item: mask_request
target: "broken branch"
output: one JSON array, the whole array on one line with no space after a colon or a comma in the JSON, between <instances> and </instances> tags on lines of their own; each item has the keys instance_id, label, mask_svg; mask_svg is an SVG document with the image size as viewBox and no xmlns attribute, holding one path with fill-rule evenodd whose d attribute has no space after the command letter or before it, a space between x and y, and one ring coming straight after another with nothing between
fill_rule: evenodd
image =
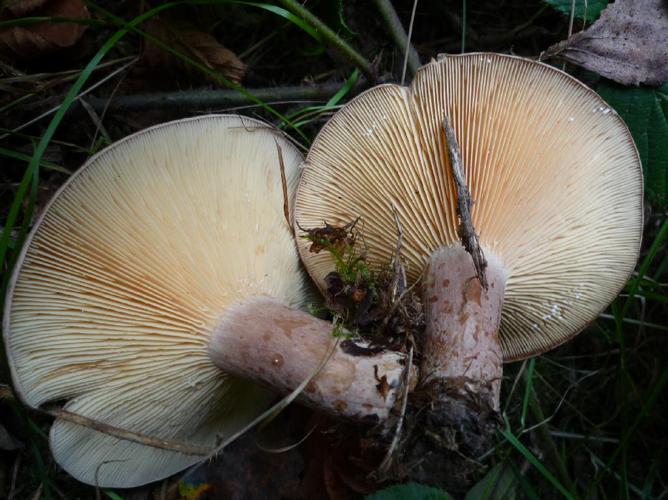
<instances>
[{"instance_id":1,"label":"broken branch","mask_svg":"<svg viewBox=\"0 0 668 500\"><path fill-rule=\"evenodd\" d=\"M209 448L171 441L141 434L131 431L113 426L69 411L58 408L46 408L40 410L49 415L74 424L86 427L98 432L120 439L156 448L179 452L188 455L203 456L207 456L213 451Z\"/></svg>"},{"instance_id":2,"label":"broken branch","mask_svg":"<svg viewBox=\"0 0 668 500\"><path fill-rule=\"evenodd\" d=\"M459 219L458 234L462 244L467 252L471 255L478 278L485 291L488 287L485 271L487 264L486 259L480 246L478 236L473 225L470 209L472 205L470 193L467 185L461 153L456 139L454 131L447 117L445 117L443 122L452 172L457 192L457 212Z\"/></svg>"}]
</instances>

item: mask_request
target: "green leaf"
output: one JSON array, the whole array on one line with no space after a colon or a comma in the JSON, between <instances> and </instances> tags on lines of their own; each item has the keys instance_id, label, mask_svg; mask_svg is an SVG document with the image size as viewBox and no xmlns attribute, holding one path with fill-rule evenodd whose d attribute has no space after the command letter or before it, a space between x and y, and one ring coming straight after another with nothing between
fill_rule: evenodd
<instances>
[{"instance_id":1,"label":"green leaf","mask_svg":"<svg viewBox=\"0 0 668 500\"><path fill-rule=\"evenodd\" d=\"M286 19L297 26L312 37L318 42L322 42L321 36L317 30L296 15L281 7L275 5L264 3L241 1L233 1L238 4L251 6L266 10Z\"/></svg>"},{"instance_id":2,"label":"green leaf","mask_svg":"<svg viewBox=\"0 0 668 500\"><path fill-rule=\"evenodd\" d=\"M599 17L602 10L606 8L608 4L608 0L575 0L575 17L579 19L584 19L586 10L586 21L591 22L595 21ZM555 9L561 12L567 16L570 16L572 5L572 0L545 0L543 1Z\"/></svg>"},{"instance_id":3,"label":"green leaf","mask_svg":"<svg viewBox=\"0 0 668 500\"><path fill-rule=\"evenodd\" d=\"M648 201L662 205L668 204L668 84L664 84L661 88L657 89L644 87L628 88L609 82L605 81L598 86L597 90L604 100L617 111L628 126L638 149L643 168L645 183L645 191Z\"/></svg>"},{"instance_id":4,"label":"green leaf","mask_svg":"<svg viewBox=\"0 0 668 500\"><path fill-rule=\"evenodd\" d=\"M472 487L466 495L465 500L511 500L516 498L516 489L517 483L515 475L511 467L505 463L501 462L492 467L483 478Z\"/></svg>"},{"instance_id":5,"label":"green leaf","mask_svg":"<svg viewBox=\"0 0 668 500\"><path fill-rule=\"evenodd\" d=\"M408 484L395 485L379 491L366 497L366 500L451 500L452 497L445 491L435 488L415 483L406 483Z\"/></svg>"}]
</instances>

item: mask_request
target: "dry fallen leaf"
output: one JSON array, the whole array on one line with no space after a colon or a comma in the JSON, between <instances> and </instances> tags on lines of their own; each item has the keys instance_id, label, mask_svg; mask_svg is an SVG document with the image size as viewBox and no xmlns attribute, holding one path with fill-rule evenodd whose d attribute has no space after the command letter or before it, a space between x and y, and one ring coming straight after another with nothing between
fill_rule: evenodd
<instances>
[{"instance_id":1,"label":"dry fallen leaf","mask_svg":"<svg viewBox=\"0 0 668 500\"><path fill-rule=\"evenodd\" d=\"M0 55L19 57L25 60L47 55L60 49L72 46L80 39L86 27L84 24L40 22L21 26L15 26L0 30ZM13 17L22 15L85 19L90 17L89 13L82 0L53 0L42 2L31 0L25 6L19 2L13 2L5 6L5 13L0 19L7 20Z\"/></svg>"},{"instance_id":2,"label":"dry fallen leaf","mask_svg":"<svg viewBox=\"0 0 668 500\"><path fill-rule=\"evenodd\" d=\"M41 6L47 2L47 0L6 0L2 3L2 7L8 11L16 15L24 14L29 12L34 9Z\"/></svg>"},{"instance_id":3,"label":"dry fallen leaf","mask_svg":"<svg viewBox=\"0 0 668 500\"><path fill-rule=\"evenodd\" d=\"M558 57L585 68L624 85L636 85L643 84L657 86L668 80L668 3L664 0L617 0L605 9L598 20L589 28L551 47L543 54L543 58Z\"/></svg>"},{"instance_id":4,"label":"dry fallen leaf","mask_svg":"<svg viewBox=\"0 0 668 500\"><path fill-rule=\"evenodd\" d=\"M198 31L193 25L157 18L146 24L146 30L165 44L211 69L220 73L229 80L239 83L245 74L246 66L232 51L222 46L213 35ZM159 67L176 71L192 72L192 67L172 54L164 50L155 44L147 42L144 48L142 59L143 65L151 67Z\"/></svg>"}]
</instances>

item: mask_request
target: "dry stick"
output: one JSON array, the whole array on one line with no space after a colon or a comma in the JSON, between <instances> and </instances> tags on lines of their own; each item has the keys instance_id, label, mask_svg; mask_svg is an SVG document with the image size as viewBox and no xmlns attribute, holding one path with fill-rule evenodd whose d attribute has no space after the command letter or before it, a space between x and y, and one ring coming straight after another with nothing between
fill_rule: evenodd
<instances>
[{"instance_id":1,"label":"dry stick","mask_svg":"<svg viewBox=\"0 0 668 500\"><path fill-rule=\"evenodd\" d=\"M479 243L479 239L473 224L470 211L472 204L470 193L467 185L461 153L456 139L454 131L447 117L445 117L443 124L446 136L448 151L454 180L456 185L457 195L457 212L459 219L458 234L465 249L471 256L479 280L483 288L487 291L488 285L485 272L487 265L485 257Z\"/></svg>"},{"instance_id":2,"label":"dry stick","mask_svg":"<svg viewBox=\"0 0 668 500\"><path fill-rule=\"evenodd\" d=\"M385 474L390 467L393 454L399 442L407 408L409 390L410 386L410 375L412 367L413 353L413 347L411 346L408 356L404 382L404 392L400 414L395 429L395 433L390 446L383 460L378 469L381 475Z\"/></svg>"},{"instance_id":3,"label":"dry stick","mask_svg":"<svg viewBox=\"0 0 668 500\"><path fill-rule=\"evenodd\" d=\"M12 468L12 473L9 492L8 496L8 500L13 500L16 492L17 479L20 465L21 461L22 454L18 453L16 459Z\"/></svg>"},{"instance_id":4,"label":"dry stick","mask_svg":"<svg viewBox=\"0 0 668 500\"><path fill-rule=\"evenodd\" d=\"M285 168L284 161L282 153L282 149L276 140L274 139L276 145L279 163L280 172L282 188L283 200L283 210L285 219L292 234L294 237L294 228L291 222L289 207L289 201L287 181L285 172Z\"/></svg>"},{"instance_id":5,"label":"dry stick","mask_svg":"<svg viewBox=\"0 0 668 500\"><path fill-rule=\"evenodd\" d=\"M410 287L406 288L407 281L406 276L405 269L401 261L401 251L403 243L403 233L397 209L393 202L390 206L395 222L397 233L397 242L392 264L394 271L393 281L391 286L392 294L392 304L381 325L377 331L382 331L386 328L394 314L405 298L422 280L425 270L424 268L419 277Z\"/></svg>"},{"instance_id":6,"label":"dry stick","mask_svg":"<svg viewBox=\"0 0 668 500\"><path fill-rule=\"evenodd\" d=\"M84 96L114 77L128 68L138 60L138 58L133 59L133 60L110 73L94 84L79 93L76 98L77 102ZM4 134L0 135L0 139L3 139L24 129L42 119L56 112L60 109L62 99L58 97L58 104L47 111Z\"/></svg>"},{"instance_id":7,"label":"dry stick","mask_svg":"<svg viewBox=\"0 0 668 500\"><path fill-rule=\"evenodd\" d=\"M409 26L408 37L408 44L411 41L414 24L416 12L417 10L418 0L414 0ZM403 66L402 70L401 85L403 86L405 81L406 71L408 60L408 51L406 51L404 58Z\"/></svg>"},{"instance_id":8,"label":"dry stick","mask_svg":"<svg viewBox=\"0 0 668 500\"><path fill-rule=\"evenodd\" d=\"M108 106L108 110L138 111L156 109L176 109L185 110L219 108L249 104L257 104L253 100L235 90L217 90L204 89L174 92L157 92L149 94L142 94L118 96L111 100L101 97L90 97L87 102L95 109L99 111ZM246 89L255 97L271 104L276 101L310 100L317 101L323 101L328 99L340 90L345 82L337 82L305 86L265 87ZM364 79L351 89L349 95L353 96L366 85Z\"/></svg>"},{"instance_id":9,"label":"dry stick","mask_svg":"<svg viewBox=\"0 0 668 500\"><path fill-rule=\"evenodd\" d=\"M403 233L398 212L393 202L391 206L397 232L397 240L395 254L393 257L393 262L394 274L392 286L392 300L396 302L397 295L402 296L406 289L407 280L406 277L405 269L401 261L401 254L403 242Z\"/></svg>"},{"instance_id":10,"label":"dry stick","mask_svg":"<svg viewBox=\"0 0 668 500\"><path fill-rule=\"evenodd\" d=\"M375 3L383 18L392 37L402 53L407 57L407 64L413 76L421 65L418 53L410 42L409 38L390 0L375 0ZM415 0L415 4L417 4L417 0Z\"/></svg>"},{"instance_id":11,"label":"dry stick","mask_svg":"<svg viewBox=\"0 0 668 500\"><path fill-rule=\"evenodd\" d=\"M285 8L301 18L310 25L331 45L338 51L352 61L372 83L376 81L376 73L373 67L369 61L346 42L336 35L337 34L317 17L295 0L280 0L280 2Z\"/></svg>"},{"instance_id":12,"label":"dry stick","mask_svg":"<svg viewBox=\"0 0 668 500\"><path fill-rule=\"evenodd\" d=\"M58 408L45 408L40 410L47 414L74 424L86 427L101 433L121 439L156 448L180 452L188 455L203 456L207 456L211 453L212 449L210 448L187 444L163 439L145 435L124 429L112 426L84 416Z\"/></svg>"}]
</instances>

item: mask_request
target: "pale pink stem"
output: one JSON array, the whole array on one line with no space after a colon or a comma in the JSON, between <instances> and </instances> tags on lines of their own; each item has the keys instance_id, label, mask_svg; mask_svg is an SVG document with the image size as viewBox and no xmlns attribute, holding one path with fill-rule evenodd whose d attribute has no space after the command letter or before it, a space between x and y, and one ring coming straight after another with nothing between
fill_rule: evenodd
<instances>
[{"instance_id":1,"label":"pale pink stem","mask_svg":"<svg viewBox=\"0 0 668 500\"><path fill-rule=\"evenodd\" d=\"M227 308L214 331L209 346L210 358L220 369L229 374L263 383L281 394L289 393L315 372L335 342L332 324L285 305L276 299L264 296L255 296ZM388 416L402 390L405 368L403 354L389 351L374 353L341 341L330 359L316 377L308 384L298 400L309 406L336 416L360 420L372 417L383 420Z\"/></svg>"}]
</instances>

